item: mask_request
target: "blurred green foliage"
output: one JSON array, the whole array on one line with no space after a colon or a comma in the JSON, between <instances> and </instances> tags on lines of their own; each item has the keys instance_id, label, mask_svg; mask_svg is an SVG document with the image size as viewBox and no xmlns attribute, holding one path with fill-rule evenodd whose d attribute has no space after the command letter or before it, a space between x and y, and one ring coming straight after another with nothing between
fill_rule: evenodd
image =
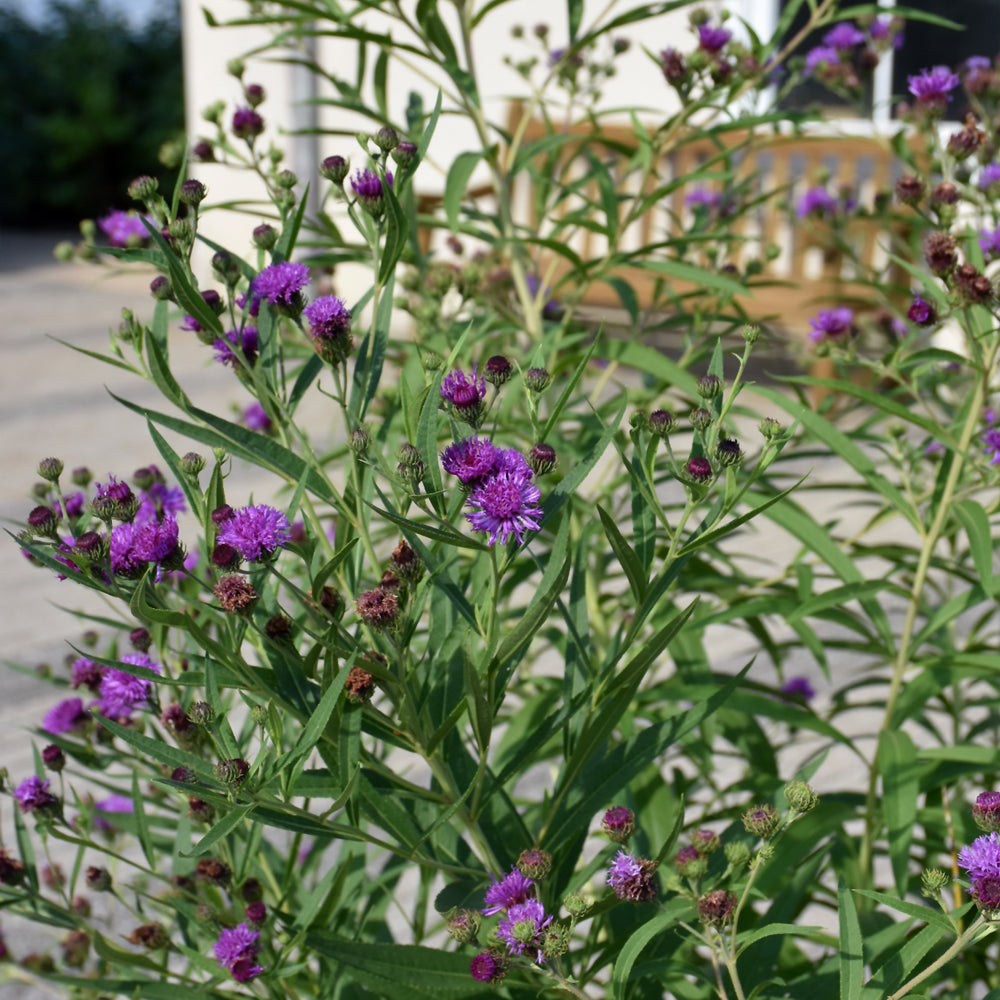
<instances>
[{"instance_id":1,"label":"blurred green foliage","mask_svg":"<svg viewBox=\"0 0 1000 1000\"><path fill-rule=\"evenodd\" d=\"M98 0L50 3L43 18L27 19L5 0L0 3L0 225L60 224L103 214L113 207L130 207L125 190L130 180L143 172L164 176L157 157L160 145L183 132L183 88L178 3L164 0L149 21L136 26Z\"/></svg>"}]
</instances>

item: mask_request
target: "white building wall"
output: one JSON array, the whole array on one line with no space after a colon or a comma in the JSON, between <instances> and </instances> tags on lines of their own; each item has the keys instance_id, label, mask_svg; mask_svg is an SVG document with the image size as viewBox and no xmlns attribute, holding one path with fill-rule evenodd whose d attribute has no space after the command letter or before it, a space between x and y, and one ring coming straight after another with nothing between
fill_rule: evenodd
<instances>
[{"instance_id":1,"label":"white building wall","mask_svg":"<svg viewBox=\"0 0 1000 1000\"><path fill-rule=\"evenodd\" d=\"M313 111L299 101L314 92L323 97L333 95L330 85L307 72L280 61L278 52L247 58L246 81L263 84L269 97L259 110L269 126L262 141L272 138L289 153L285 164L315 187L325 184L314 172L321 158L336 153L350 157L354 165L362 165L363 157L353 133L372 126L361 118L336 108L322 106ZM182 0L187 116L191 138L212 133L201 119L202 110L219 98L227 101L226 122L241 99L240 84L226 72L226 63L266 43L268 31L255 27L208 27L201 7L207 7L219 23L246 15L246 0ZM518 23L528 31L542 21L550 25L549 43L553 48L565 44L568 35L565 0L511 0L492 11L474 34L474 57L487 119L502 126L509 98L526 95L526 84L503 57L523 58L538 51L525 41L513 41L510 30ZM675 11L616 32L631 41L631 50L618 60L619 73L606 84L602 107L644 110L644 117L652 121L670 112L673 93L663 80L655 57L664 47L693 48L693 37L687 26L687 11ZM415 186L419 193L441 192L448 166L459 153L480 147L470 123L445 113L439 121L429 154L416 177ZM428 111L434 104L439 86L447 93L453 86L439 65L415 59L410 66L393 65L388 82L389 111L394 120L402 123L410 90L419 92ZM252 176L215 164L196 165L192 172L210 188L209 204L260 197L260 185ZM250 231L264 216L211 212L205 219L203 233L236 250L248 252ZM324 37L315 40L315 56L321 65L352 81L357 67L357 45L352 40ZM627 10L628 3L585 0L584 27ZM324 130L348 133L296 140L280 130L314 123ZM365 25L375 31L392 24L389 18L368 14ZM457 15L451 4L442 3L439 10L452 30ZM369 72L377 53L373 46L369 53ZM395 23L393 37L404 37ZM486 176L478 173L472 183Z\"/></svg>"}]
</instances>

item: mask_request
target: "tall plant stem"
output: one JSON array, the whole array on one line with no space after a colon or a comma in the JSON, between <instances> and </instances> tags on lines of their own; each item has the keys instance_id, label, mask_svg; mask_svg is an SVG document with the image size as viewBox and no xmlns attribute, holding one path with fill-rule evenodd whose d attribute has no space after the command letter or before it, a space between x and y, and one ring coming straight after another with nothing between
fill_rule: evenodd
<instances>
[{"instance_id":1,"label":"tall plant stem","mask_svg":"<svg viewBox=\"0 0 1000 1000\"><path fill-rule=\"evenodd\" d=\"M879 736L893 728L895 711L906 670L910 663L913 637L922 595L936 546L951 515L951 507L975 431L980 422L986 384L996 361L997 347L991 344L982 369L982 377L977 381L958 443L952 455L952 461L942 493L936 501L933 519L925 535L911 589L902 630L894 659L889 691ZM878 771L877 756L870 767L865 816L865 830L859 854L861 888L871 888L871 868L874 842L881 826L876 820Z\"/></svg>"},{"instance_id":2,"label":"tall plant stem","mask_svg":"<svg viewBox=\"0 0 1000 1000\"><path fill-rule=\"evenodd\" d=\"M898 990L888 996L886 1000L899 1000L914 988L951 960L985 928L987 933L992 933L995 928L986 921L983 917L979 916L975 922L962 934L955 941L940 957L906 983Z\"/></svg>"}]
</instances>

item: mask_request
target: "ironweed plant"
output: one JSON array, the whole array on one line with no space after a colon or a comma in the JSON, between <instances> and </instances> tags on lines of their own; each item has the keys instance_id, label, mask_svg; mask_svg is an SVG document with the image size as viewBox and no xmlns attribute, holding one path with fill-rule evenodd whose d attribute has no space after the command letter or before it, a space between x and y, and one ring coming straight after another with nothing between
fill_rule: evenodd
<instances>
[{"instance_id":1,"label":"ironweed plant","mask_svg":"<svg viewBox=\"0 0 1000 1000\"><path fill-rule=\"evenodd\" d=\"M330 997L827 998L1000 997L992 932L1000 912L996 592L992 544L1000 445L996 374L1000 73L987 58L912 78L896 188L864 203L813 176L805 194L762 188L739 169L754 145L806 120L769 104L794 84L787 24L805 6L824 44L799 59L801 69L851 93L903 27L880 7L791 2L773 40L693 6L690 42L639 55L618 37L633 24L655 38L662 15L688 3L638 5L588 24L572 1L564 39L543 24L520 32L524 105L511 130L484 116L471 40L496 6L288 1L248 4L247 21L274 25L276 43L328 81L333 105L367 117L371 128L318 165L321 211L309 218L305 186L264 143L267 96L238 63L239 105L207 110L216 134L195 141L191 163L172 193L143 176L129 188L140 209L104 226L110 245L86 250L152 269L149 316L125 315L102 359L156 385L164 408L121 402L150 428L157 464L97 477L48 457L18 544L40 566L110 602L93 647L76 650L51 709L37 724L36 773L8 775L0 881L3 909L56 930L53 944L3 968L80 997ZM775 204L840 255L847 290L799 332L830 371L752 386L747 369L767 330L746 321L776 248L737 227ZM255 170L269 202L236 249L212 244L211 279L191 266L208 193L194 162L216 159ZM598 96L623 59L654 58L677 110L655 122L635 114L630 144L613 137ZM194 336L247 392L241 422L196 406L171 369L171 348ZM442 114L466 116L481 143L448 165L443 197L420 193ZM399 59L433 82L401 121L389 120L386 86ZM347 81L309 55L317 35L358 45L358 77ZM356 302L337 297L328 273L349 260L370 267L369 287ZM683 177L660 170L670 156L695 141L715 150ZM855 234L874 230L885 252L885 272L862 270ZM651 241L631 249L624 234L656 210L667 213ZM949 100L969 101L970 117L949 136L939 120ZM595 317L587 295L601 284L615 293L620 313ZM533 218L518 215L511 192L520 178L531 182ZM237 462L259 472L254 496L232 485ZM321 398L329 423L302 418L301 403ZM466 191L480 162L492 177L484 192ZM548 124L543 139L527 138L533 116ZM581 232L603 240L578 252Z\"/></svg>"}]
</instances>

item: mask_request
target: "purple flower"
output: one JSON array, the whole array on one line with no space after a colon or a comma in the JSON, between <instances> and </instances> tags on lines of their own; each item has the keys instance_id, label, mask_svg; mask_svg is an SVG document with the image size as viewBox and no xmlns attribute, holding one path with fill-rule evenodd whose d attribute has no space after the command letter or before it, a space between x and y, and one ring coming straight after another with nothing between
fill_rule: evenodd
<instances>
[{"instance_id":1,"label":"purple flower","mask_svg":"<svg viewBox=\"0 0 1000 1000\"><path fill-rule=\"evenodd\" d=\"M960 82L959 77L945 66L936 66L930 69L924 69L918 76L908 76L908 90L917 100L919 104L936 109L943 109L944 105L951 99L949 92L957 87Z\"/></svg>"},{"instance_id":2,"label":"purple flower","mask_svg":"<svg viewBox=\"0 0 1000 1000\"><path fill-rule=\"evenodd\" d=\"M1000 256L1000 228L992 230L984 229L980 232L979 245L982 252L986 258L991 259Z\"/></svg>"},{"instance_id":3,"label":"purple flower","mask_svg":"<svg viewBox=\"0 0 1000 1000\"><path fill-rule=\"evenodd\" d=\"M813 48L806 54L804 67L806 72L811 74L824 67L837 66L840 62L840 54L838 50L828 45L822 45Z\"/></svg>"},{"instance_id":4,"label":"purple flower","mask_svg":"<svg viewBox=\"0 0 1000 1000\"><path fill-rule=\"evenodd\" d=\"M441 456L442 466L446 472L457 477L463 484L476 484L492 473L500 456L500 450L487 438L470 437L462 441L454 443L444 450Z\"/></svg>"},{"instance_id":5,"label":"purple flower","mask_svg":"<svg viewBox=\"0 0 1000 1000\"><path fill-rule=\"evenodd\" d=\"M74 519L80 516L83 512L85 500L83 492L77 492L72 494L65 496L65 514L70 519ZM61 506L57 500L53 505L57 515L62 516L62 511Z\"/></svg>"},{"instance_id":6,"label":"purple flower","mask_svg":"<svg viewBox=\"0 0 1000 1000\"><path fill-rule=\"evenodd\" d=\"M246 408L243 414L243 421L248 428L252 430L264 433L270 430L272 423L264 408L260 402L255 401Z\"/></svg>"},{"instance_id":7,"label":"purple flower","mask_svg":"<svg viewBox=\"0 0 1000 1000\"><path fill-rule=\"evenodd\" d=\"M820 310L817 315L810 320L811 328L809 335L810 340L817 342L825 340L835 340L845 335L853 332L854 313L849 307L839 307L831 310Z\"/></svg>"},{"instance_id":8,"label":"purple flower","mask_svg":"<svg viewBox=\"0 0 1000 1000\"><path fill-rule=\"evenodd\" d=\"M260 947L260 933L244 922L233 928L225 928L220 931L218 938L213 947L214 954L219 966L228 969L236 981L245 982L259 975L264 969L256 963Z\"/></svg>"},{"instance_id":9,"label":"purple flower","mask_svg":"<svg viewBox=\"0 0 1000 1000\"><path fill-rule=\"evenodd\" d=\"M117 575L124 576L129 576L139 568L142 560L135 554L135 543L142 526L130 522L120 522L113 527L109 539L109 556L112 572Z\"/></svg>"},{"instance_id":10,"label":"purple flower","mask_svg":"<svg viewBox=\"0 0 1000 1000\"><path fill-rule=\"evenodd\" d=\"M528 878L517 868L513 867L508 875L502 879L493 881L486 891L484 901L487 905L481 912L487 916L493 915L530 899L533 895L534 882Z\"/></svg>"},{"instance_id":11,"label":"purple flower","mask_svg":"<svg viewBox=\"0 0 1000 1000\"><path fill-rule=\"evenodd\" d=\"M141 526L134 535L131 552L131 559L147 562L159 563L171 556L177 550L179 533L177 521L171 516L167 516L159 523L152 519Z\"/></svg>"},{"instance_id":12,"label":"purple flower","mask_svg":"<svg viewBox=\"0 0 1000 1000\"><path fill-rule=\"evenodd\" d=\"M823 187L817 186L807 190L800 199L797 205L796 212L799 218L816 217L836 213L838 206L837 199Z\"/></svg>"},{"instance_id":13,"label":"purple flower","mask_svg":"<svg viewBox=\"0 0 1000 1000\"><path fill-rule=\"evenodd\" d=\"M38 809L44 809L55 804L57 800L49 792L49 780L43 780L37 776L33 776L20 783L13 793L14 798L18 801L21 813L30 813Z\"/></svg>"},{"instance_id":14,"label":"purple flower","mask_svg":"<svg viewBox=\"0 0 1000 1000\"><path fill-rule=\"evenodd\" d=\"M977 904L988 910L1000 909L1000 837L995 831L975 839L972 844L962 848L958 856L958 862L966 871L971 884L970 891Z\"/></svg>"},{"instance_id":15,"label":"purple flower","mask_svg":"<svg viewBox=\"0 0 1000 1000\"><path fill-rule=\"evenodd\" d=\"M704 207L710 210L718 208L721 202L722 198L721 192L699 187L688 193L685 197L685 204L693 208Z\"/></svg>"},{"instance_id":16,"label":"purple flower","mask_svg":"<svg viewBox=\"0 0 1000 1000\"><path fill-rule=\"evenodd\" d=\"M852 23L845 22L837 25L824 35L822 40L823 44L839 51L846 51L865 42L865 34Z\"/></svg>"},{"instance_id":17,"label":"purple flower","mask_svg":"<svg viewBox=\"0 0 1000 1000\"><path fill-rule=\"evenodd\" d=\"M933 306L919 295L915 295L912 303L907 312L907 318L912 322L920 326L925 326L933 324L936 319L936 314Z\"/></svg>"},{"instance_id":18,"label":"purple flower","mask_svg":"<svg viewBox=\"0 0 1000 1000\"><path fill-rule=\"evenodd\" d=\"M540 526L538 519L543 511L538 505L540 491L533 482L530 469L526 471L500 471L475 487L468 497L467 505L472 511L466 515L473 530L489 534L488 544L492 546L499 542L503 545L512 534L519 543L523 543L525 530L539 530Z\"/></svg>"},{"instance_id":19,"label":"purple flower","mask_svg":"<svg viewBox=\"0 0 1000 1000\"><path fill-rule=\"evenodd\" d=\"M89 714L84 710L82 698L71 698L59 702L47 712L40 727L46 732L55 735L81 731L89 719Z\"/></svg>"},{"instance_id":20,"label":"purple flower","mask_svg":"<svg viewBox=\"0 0 1000 1000\"><path fill-rule=\"evenodd\" d=\"M886 18L876 18L870 25L868 30L870 38L874 41L884 41L889 37L891 24L890 19Z\"/></svg>"},{"instance_id":21,"label":"purple flower","mask_svg":"<svg viewBox=\"0 0 1000 1000\"><path fill-rule=\"evenodd\" d=\"M331 295L319 297L304 310L304 314L310 324L310 333L313 338L336 339L341 338L350 331L351 315L345 304L341 299Z\"/></svg>"},{"instance_id":22,"label":"purple flower","mask_svg":"<svg viewBox=\"0 0 1000 1000\"><path fill-rule=\"evenodd\" d=\"M987 191L1000 181L1000 163L993 162L985 165L981 171L977 182L980 190Z\"/></svg>"},{"instance_id":23,"label":"purple flower","mask_svg":"<svg viewBox=\"0 0 1000 1000\"><path fill-rule=\"evenodd\" d=\"M726 29L706 24L698 25L699 46L704 52L714 55L720 52L729 41L732 36L731 32Z\"/></svg>"},{"instance_id":24,"label":"purple flower","mask_svg":"<svg viewBox=\"0 0 1000 1000\"><path fill-rule=\"evenodd\" d=\"M786 680L781 689L782 694L789 700L799 700L807 702L817 695L815 690L808 679L803 676L793 676Z\"/></svg>"},{"instance_id":25,"label":"purple flower","mask_svg":"<svg viewBox=\"0 0 1000 1000\"><path fill-rule=\"evenodd\" d=\"M983 452L990 457L990 465L1000 465L1000 430L995 428L991 428L984 433L980 438L983 448Z\"/></svg>"},{"instance_id":26,"label":"purple flower","mask_svg":"<svg viewBox=\"0 0 1000 1000\"><path fill-rule=\"evenodd\" d=\"M487 393L485 377L478 375L477 365L473 365L471 376L460 370L451 371L443 380L441 386L441 394L443 399L450 404L455 415L473 426L477 426L483 412L483 402Z\"/></svg>"},{"instance_id":27,"label":"purple flower","mask_svg":"<svg viewBox=\"0 0 1000 1000\"><path fill-rule=\"evenodd\" d=\"M214 341L215 359L221 363L235 368L243 363L242 359L237 356L233 350L233 346L239 345L247 364L252 366L256 360L258 349L258 331L256 327L248 325L238 331L234 329L225 333L223 337L218 338Z\"/></svg>"},{"instance_id":28,"label":"purple flower","mask_svg":"<svg viewBox=\"0 0 1000 1000\"><path fill-rule=\"evenodd\" d=\"M358 170L350 179L350 185L356 196L362 199L369 200L381 199L383 194L382 180L373 169ZM386 179L390 189L393 185L392 174L387 172Z\"/></svg>"},{"instance_id":29,"label":"purple flower","mask_svg":"<svg viewBox=\"0 0 1000 1000\"><path fill-rule=\"evenodd\" d=\"M169 487L163 482L153 482L142 494L142 499L136 515L136 522L143 523L150 520L160 520L165 516L174 515L185 512L187 508L183 490L179 487Z\"/></svg>"},{"instance_id":30,"label":"purple flower","mask_svg":"<svg viewBox=\"0 0 1000 1000\"><path fill-rule=\"evenodd\" d=\"M154 688L153 683L149 680L115 668L107 668L103 676L99 688L101 699L99 707L100 714L110 718L117 719L128 716L134 708L148 702L151 698ZM143 653L131 653L121 657L120 662L145 669L159 675L163 668Z\"/></svg>"},{"instance_id":31,"label":"purple flower","mask_svg":"<svg viewBox=\"0 0 1000 1000\"><path fill-rule=\"evenodd\" d=\"M107 215L98 219L98 225L106 235L111 246L120 247L135 246L150 235L143 221L143 217L137 213L120 210L114 210Z\"/></svg>"},{"instance_id":32,"label":"purple flower","mask_svg":"<svg viewBox=\"0 0 1000 1000\"><path fill-rule=\"evenodd\" d=\"M242 107L235 110L232 121L232 131L238 138L250 139L261 134L264 128L264 121L261 115L250 107Z\"/></svg>"},{"instance_id":33,"label":"purple flower","mask_svg":"<svg viewBox=\"0 0 1000 1000\"><path fill-rule=\"evenodd\" d=\"M304 264L287 261L270 265L261 271L254 279L252 286L253 293L273 304L291 305L294 297L310 281L310 269Z\"/></svg>"},{"instance_id":34,"label":"purple flower","mask_svg":"<svg viewBox=\"0 0 1000 1000\"><path fill-rule=\"evenodd\" d=\"M71 668L72 676L71 687L75 689L83 686L96 693L99 689L100 683L104 673L103 667L86 658L81 657L74 661Z\"/></svg>"},{"instance_id":35,"label":"purple flower","mask_svg":"<svg viewBox=\"0 0 1000 1000\"><path fill-rule=\"evenodd\" d=\"M261 299L259 295L252 295L249 300L249 308L246 310L251 317L257 317L259 314L260 303ZM236 307L242 310L247 308L247 295L241 292L236 298Z\"/></svg>"},{"instance_id":36,"label":"purple flower","mask_svg":"<svg viewBox=\"0 0 1000 1000\"><path fill-rule=\"evenodd\" d=\"M496 937L503 941L512 955L523 955L526 949L535 953L535 961L542 961L541 945L545 929L552 920L552 916L546 914L543 906L538 900L530 899L524 902L515 904L508 908L496 931Z\"/></svg>"},{"instance_id":37,"label":"purple flower","mask_svg":"<svg viewBox=\"0 0 1000 1000\"><path fill-rule=\"evenodd\" d=\"M634 902L642 902L655 898L658 890L654 876L657 863L644 859L635 857L620 849L617 853L608 871L607 882L613 889L618 899L627 899Z\"/></svg>"},{"instance_id":38,"label":"purple flower","mask_svg":"<svg viewBox=\"0 0 1000 1000\"><path fill-rule=\"evenodd\" d=\"M506 972L506 964L499 953L483 952L476 955L470 963L470 973L473 979L480 982L496 983L502 980Z\"/></svg>"},{"instance_id":39,"label":"purple flower","mask_svg":"<svg viewBox=\"0 0 1000 1000\"><path fill-rule=\"evenodd\" d=\"M285 514L268 505L258 504L237 509L218 531L216 539L218 543L230 545L239 552L242 557L253 562L259 562L289 541L290 535L290 524Z\"/></svg>"}]
</instances>

